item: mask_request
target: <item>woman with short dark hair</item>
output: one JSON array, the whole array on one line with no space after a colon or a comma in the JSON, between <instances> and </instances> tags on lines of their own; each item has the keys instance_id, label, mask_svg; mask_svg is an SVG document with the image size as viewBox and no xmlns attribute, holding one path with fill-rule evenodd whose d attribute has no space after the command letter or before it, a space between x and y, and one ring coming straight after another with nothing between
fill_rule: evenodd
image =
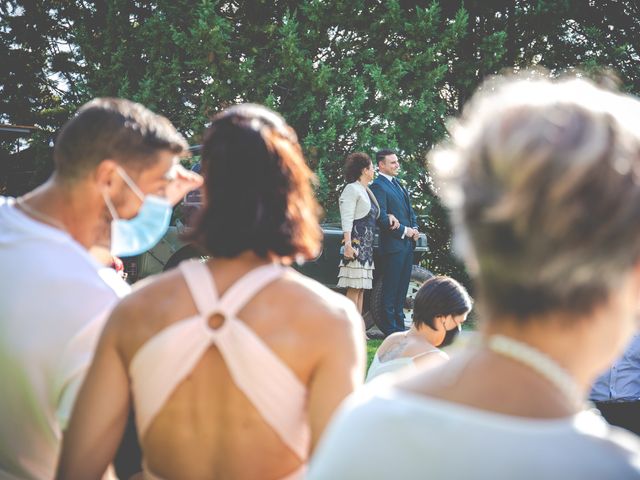
<instances>
[{"instance_id":1,"label":"woman with short dark hair","mask_svg":"<svg viewBox=\"0 0 640 480\"><path fill-rule=\"evenodd\" d=\"M434 366L449 359L448 355L439 348L452 344L472 307L472 300L464 287L452 278L445 276L434 276L425 281L416 294L414 301L412 327L404 332L397 332L386 337L376 352L368 371L366 382L382 374L394 372L405 368L428 363Z\"/></svg>"},{"instance_id":2,"label":"woman with short dark hair","mask_svg":"<svg viewBox=\"0 0 640 480\"><path fill-rule=\"evenodd\" d=\"M302 478L308 458L338 403L362 381L364 357L361 320L351 302L288 267L295 258L313 258L319 251L321 235L311 183L313 177L304 160L295 133L278 114L257 105L235 105L216 116L205 133L202 154L205 205L196 222L192 237L211 257L205 262L190 259L136 291L115 309L105 329L92 366L76 404L63 449L58 478L99 479L113 457L123 429L129 407L133 403L144 460L145 478Z\"/></svg>"},{"instance_id":3,"label":"woman with short dark hair","mask_svg":"<svg viewBox=\"0 0 640 480\"><path fill-rule=\"evenodd\" d=\"M339 202L343 237L344 252L339 265L338 288L345 288L347 297L352 300L362 313L364 290L372 288L374 266L373 251L373 242L375 234L375 224L380 212L379 206L375 197L368 187L374 176L373 164L369 156L361 152L356 152L347 156L345 163L345 178L348 183L341 194Z\"/></svg>"}]
</instances>

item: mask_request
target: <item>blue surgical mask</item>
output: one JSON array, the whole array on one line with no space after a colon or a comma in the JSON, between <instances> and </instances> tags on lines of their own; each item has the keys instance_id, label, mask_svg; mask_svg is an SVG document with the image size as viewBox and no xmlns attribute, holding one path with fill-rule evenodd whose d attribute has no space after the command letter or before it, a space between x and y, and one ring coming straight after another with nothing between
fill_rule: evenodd
<instances>
[{"instance_id":1,"label":"blue surgical mask","mask_svg":"<svg viewBox=\"0 0 640 480\"><path fill-rule=\"evenodd\" d=\"M154 195L144 195L139 188L122 168L118 167L117 172L125 182L140 199L142 203L137 215L131 219L120 219L109 196L103 191L103 197L112 217L111 228L111 254L115 256L129 257L143 253L156 245L165 234L168 228L172 212L172 206L169 201L162 197Z\"/></svg>"}]
</instances>

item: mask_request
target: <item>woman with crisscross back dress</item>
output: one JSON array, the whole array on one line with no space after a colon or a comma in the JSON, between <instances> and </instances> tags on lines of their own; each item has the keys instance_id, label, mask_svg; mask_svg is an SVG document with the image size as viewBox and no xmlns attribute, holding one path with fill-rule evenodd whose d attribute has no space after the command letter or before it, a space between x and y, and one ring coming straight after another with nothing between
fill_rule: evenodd
<instances>
[{"instance_id":1,"label":"woman with crisscross back dress","mask_svg":"<svg viewBox=\"0 0 640 480\"><path fill-rule=\"evenodd\" d=\"M138 289L114 310L102 337L88 376L77 400L60 461L58 478L99 479L112 459L124 428L129 406L133 404L144 461L144 478L189 479L231 478L290 479L303 477L307 460L338 403L362 381L364 362L362 322L352 302L287 267L295 259L310 259L318 253L321 236L311 184L312 179L294 132L279 115L257 105L238 105L219 113L205 133L202 154L206 200L190 237L211 255L208 261L189 260Z\"/></svg>"}]
</instances>

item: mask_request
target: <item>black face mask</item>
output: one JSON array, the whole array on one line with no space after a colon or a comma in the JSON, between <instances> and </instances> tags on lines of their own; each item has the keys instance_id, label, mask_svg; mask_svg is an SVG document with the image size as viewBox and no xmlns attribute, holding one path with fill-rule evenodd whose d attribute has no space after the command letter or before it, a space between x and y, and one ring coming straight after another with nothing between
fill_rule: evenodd
<instances>
[{"instance_id":1,"label":"black face mask","mask_svg":"<svg viewBox=\"0 0 640 480\"><path fill-rule=\"evenodd\" d=\"M460 331L458 327L454 328L446 331L445 336L443 342L437 347L441 348L446 347L452 344L455 339L458 335Z\"/></svg>"}]
</instances>

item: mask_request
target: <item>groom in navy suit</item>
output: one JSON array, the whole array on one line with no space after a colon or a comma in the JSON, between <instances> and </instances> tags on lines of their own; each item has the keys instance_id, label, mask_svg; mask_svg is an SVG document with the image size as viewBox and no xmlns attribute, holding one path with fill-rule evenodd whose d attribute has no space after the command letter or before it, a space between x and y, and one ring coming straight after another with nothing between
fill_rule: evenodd
<instances>
[{"instance_id":1,"label":"groom in navy suit","mask_svg":"<svg viewBox=\"0 0 640 480\"><path fill-rule=\"evenodd\" d=\"M406 190L396 179L399 169L399 162L396 154L393 150L384 149L376 153L379 175L370 187L380 205L380 214L378 221L380 227L379 240L379 251L383 261L382 270L383 278L383 307L385 316L379 326L385 335L405 330L403 310L410 280L413 258L413 253L419 233L417 226L417 220L411 205L409 196ZM391 229L389 214L395 215L400 224L399 228Z\"/></svg>"}]
</instances>

